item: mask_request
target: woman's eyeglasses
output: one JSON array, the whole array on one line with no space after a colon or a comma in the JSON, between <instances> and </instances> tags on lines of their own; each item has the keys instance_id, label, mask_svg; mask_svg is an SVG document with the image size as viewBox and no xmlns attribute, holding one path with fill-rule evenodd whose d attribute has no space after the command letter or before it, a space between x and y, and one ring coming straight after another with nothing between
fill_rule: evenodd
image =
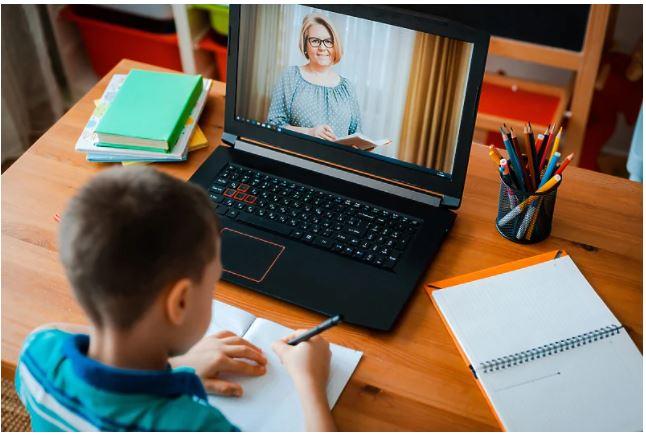
<instances>
[{"instance_id":1,"label":"woman's eyeglasses","mask_svg":"<svg viewBox=\"0 0 646 435\"><path fill-rule=\"evenodd\" d=\"M318 38L312 37L308 37L307 40L309 43L311 47L316 48L320 47L322 43L326 48L332 48L334 45L334 41L330 39L325 39L323 40Z\"/></svg>"}]
</instances>

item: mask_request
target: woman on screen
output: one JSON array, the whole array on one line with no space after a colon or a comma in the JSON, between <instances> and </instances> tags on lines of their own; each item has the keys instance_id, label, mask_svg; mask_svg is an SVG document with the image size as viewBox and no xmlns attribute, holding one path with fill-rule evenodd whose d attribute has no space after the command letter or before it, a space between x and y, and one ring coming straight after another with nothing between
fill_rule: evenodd
<instances>
[{"instance_id":1,"label":"woman on screen","mask_svg":"<svg viewBox=\"0 0 646 435\"><path fill-rule=\"evenodd\" d=\"M333 66L341 60L343 53L342 43L335 28L329 20L319 14L308 14L303 20L299 40L299 48L308 61L305 65L288 67L283 73L274 87L267 122L274 125L334 142L338 138L361 131L361 118L355 90L349 80L334 72Z\"/></svg>"}]
</instances>

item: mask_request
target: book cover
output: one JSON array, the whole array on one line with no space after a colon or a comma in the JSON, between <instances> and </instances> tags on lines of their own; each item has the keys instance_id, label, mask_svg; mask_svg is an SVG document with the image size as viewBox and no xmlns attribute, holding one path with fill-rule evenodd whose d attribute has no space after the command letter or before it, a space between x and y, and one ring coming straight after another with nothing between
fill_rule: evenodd
<instances>
[{"instance_id":1,"label":"book cover","mask_svg":"<svg viewBox=\"0 0 646 435\"><path fill-rule=\"evenodd\" d=\"M202 90L202 76L135 70L131 70L116 96L96 128L96 132L100 142L126 147L136 147L155 148L166 151L176 143L183 127Z\"/></svg>"}]
</instances>

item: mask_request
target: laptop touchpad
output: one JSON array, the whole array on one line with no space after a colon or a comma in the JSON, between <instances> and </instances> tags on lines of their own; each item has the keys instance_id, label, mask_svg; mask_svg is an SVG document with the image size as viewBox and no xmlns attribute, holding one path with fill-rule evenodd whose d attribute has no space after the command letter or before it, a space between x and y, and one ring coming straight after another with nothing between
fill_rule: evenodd
<instances>
[{"instance_id":1,"label":"laptop touchpad","mask_svg":"<svg viewBox=\"0 0 646 435\"><path fill-rule=\"evenodd\" d=\"M224 228L221 233L222 247L222 262L224 271L255 282L261 282L265 278L284 250L284 246L235 230L228 228Z\"/></svg>"}]
</instances>

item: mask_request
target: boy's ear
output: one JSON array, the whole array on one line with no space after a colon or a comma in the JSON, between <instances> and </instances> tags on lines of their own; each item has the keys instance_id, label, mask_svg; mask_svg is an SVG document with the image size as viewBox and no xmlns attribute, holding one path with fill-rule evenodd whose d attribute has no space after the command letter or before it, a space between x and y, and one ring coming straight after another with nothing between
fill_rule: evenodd
<instances>
[{"instance_id":1,"label":"boy's ear","mask_svg":"<svg viewBox=\"0 0 646 435\"><path fill-rule=\"evenodd\" d=\"M165 306L166 315L171 324L176 326L180 325L184 322L186 315L191 286L193 285L191 280L187 278L183 278L176 282L170 289L167 294Z\"/></svg>"}]
</instances>

